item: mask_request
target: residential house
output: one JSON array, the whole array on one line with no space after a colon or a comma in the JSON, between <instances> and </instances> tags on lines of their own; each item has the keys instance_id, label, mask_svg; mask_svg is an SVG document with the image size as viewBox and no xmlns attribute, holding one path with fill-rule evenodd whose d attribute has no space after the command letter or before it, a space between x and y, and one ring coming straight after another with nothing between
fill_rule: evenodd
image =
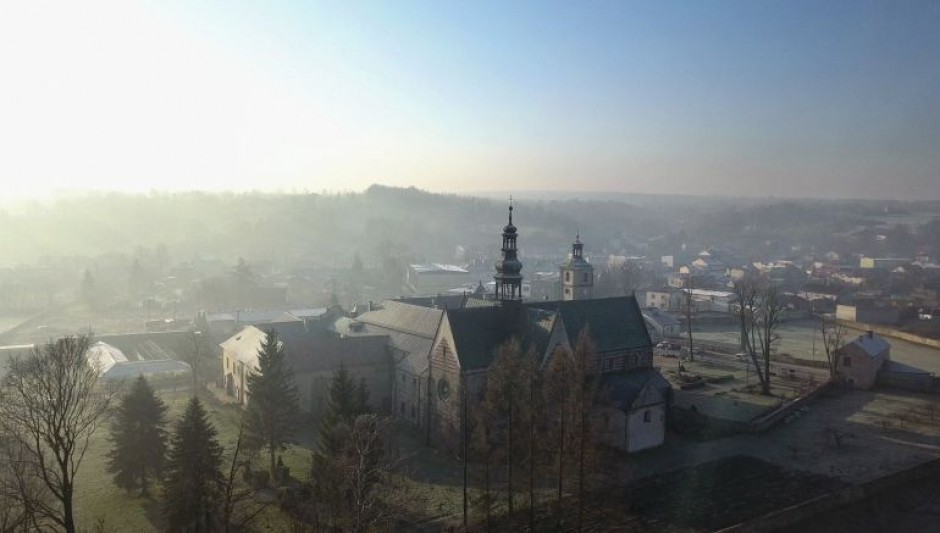
<instances>
[{"instance_id":1,"label":"residential house","mask_svg":"<svg viewBox=\"0 0 940 533\"><path fill-rule=\"evenodd\" d=\"M656 308L665 311L672 310L675 308L674 304L673 291L668 287L664 287L662 288L645 290L644 305L645 308Z\"/></svg>"},{"instance_id":2,"label":"residential house","mask_svg":"<svg viewBox=\"0 0 940 533\"><path fill-rule=\"evenodd\" d=\"M886 362L890 360L890 344L881 336L869 331L841 347L835 352L836 360L836 373L839 380L851 387L861 389L869 389L874 386L878 373Z\"/></svg>"}]
</instances>

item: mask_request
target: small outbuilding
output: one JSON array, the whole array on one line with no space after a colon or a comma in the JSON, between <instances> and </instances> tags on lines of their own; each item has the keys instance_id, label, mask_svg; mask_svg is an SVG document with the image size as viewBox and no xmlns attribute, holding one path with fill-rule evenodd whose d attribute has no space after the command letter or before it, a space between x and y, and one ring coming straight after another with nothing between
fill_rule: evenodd
<instances>
[{"instance_id":1,"label":"small outbuilding","mask_svg":"<svg viewBox=\"0 0 940 533\"><path fill-rule=\"evenodd\" d=\"M601 394L611 399L601 410L605 444L629 453L662 445L665 439L666 416L672 390L670 385L655 369L645 368L631 371L624 374L605 375L602 380Z\"/></svg>"}]
</instances>

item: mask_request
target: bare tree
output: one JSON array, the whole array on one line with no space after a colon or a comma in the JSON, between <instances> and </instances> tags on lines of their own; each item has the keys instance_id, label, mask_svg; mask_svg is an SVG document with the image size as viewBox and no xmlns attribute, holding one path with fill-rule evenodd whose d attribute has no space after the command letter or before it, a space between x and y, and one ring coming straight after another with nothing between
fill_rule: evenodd
<instances>
[{"instance_id":1,"label":"bare tree","mask_svg":"<svg viewBox=\"0 0 940 533\"><path fill-rule=\"evenodd\" d=\"M240 417L236 439L232 449L228 473L224 481L223 494L223 522L226 533L241 531L251 523L266 507L264 503L259 503L254 499L250 490L244 488L240 488L237 480L239 473L249 472L250 464L254 457L253 451L244 446L246 434L246 421Z\"/></svg>"},{"instance_id":2,"label":"bare tree","mask_svg":"<svg viewBox=\"0 0 940 533\"><path fill-rule=\"evenodd\" d=\"M686 304L685 308L686 312L687 326L689 346L689 361L694 361L693 345L692 320L693 297L692 299L693 281L693 273L690 271L687 276L685 282L686 287L685 288Z\"/></svg>"},{"instance_id":3,"label":"bare tree","mask_svg":"<svg viewBox=\"0 0 940 533\"><path fill-rule=\"evenodd\" d=\"M831 381L836 381L836 364L837 350L843 345L846 334L846 327L834 317L829 317L823 316L820 321L819 325Z\"/></svg>"},{"instance_id":4,"label":"bare tree","mask_svg":"<svg viewBox=\"0 0 940 533\"><path fill-rule=\"evenodd\" d=\"M737 314L741 329L742 346L753 364L760 383L762 394L769 395L771 390L770 371L770 361L773 348L779 340L778 329L783 317L784 305L780 300L777 287L772 284L761 285L756 279L744 279L735 282L734 290L738 300Z\"/></svg>"},{"instance_id":5,"label":"bare tree","mask_svg":"<svg viewBox=\"0 0 940 533\"><path fill-rule=\"evenodd\" d=\"M25 452L23 444L13 436L4 436L0 445L0 531L28 531L41 529L38 510L43 505L48 505L50 494L41 483L32 462Z\"/></svg>"},{"instance_id":6,"label":"bare tree","mask_svg":"<svg viewBox=\"0 0 940 533\"><path fill-rule=\"evenodd\" d=\"M36 348L26 357L10 359L8 373L3 381L3 400L0 404L0 423L5 434L13 435L22 447L23 459L28 462L46 489L51 493L53 504L42 500L36 501L37 515L70 533L76 531L73 502L76 476L94 433L106 419L113 393L99 387L100 370L88 362L86 353L91 345L91 337L86 335L64 337Z\"/></svg>"},{"instance_id":7,"label":"bare tree","mask_svg":"<svg viewBox=\"0 0 940 533\"><path fill-rule=\"evenodd\" d=\"M191 370L193 397L198 396L199 389L198 385L200 372L204 372L203 363L207 358L209 351L206 338L208 333L192 328L186 334L185 339L182 343L181 349L185 361L190 365Z\"/></svg>"}]
</instances>

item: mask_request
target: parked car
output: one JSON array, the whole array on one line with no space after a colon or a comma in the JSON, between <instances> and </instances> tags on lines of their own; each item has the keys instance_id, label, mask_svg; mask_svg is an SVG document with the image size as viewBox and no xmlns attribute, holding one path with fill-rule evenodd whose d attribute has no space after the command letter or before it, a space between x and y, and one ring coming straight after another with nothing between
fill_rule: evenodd
<instances>
[{"instance_id":1,"label":"parked car","mask_svg":"<svg viewBox=\"0 0 940 533\"><path fill-rule=\"evenodd\" d=\"M681 351L681 347L677 344L671 343L664 341L656 345L653 352L657 355L671 357L676 357L680 355Z\"/></svg>"}]
</instances>

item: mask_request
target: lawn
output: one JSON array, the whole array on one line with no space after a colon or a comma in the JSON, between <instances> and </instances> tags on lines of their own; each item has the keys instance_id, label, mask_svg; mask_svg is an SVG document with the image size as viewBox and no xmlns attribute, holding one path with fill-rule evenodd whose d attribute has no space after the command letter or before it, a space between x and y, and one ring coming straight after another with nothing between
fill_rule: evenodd
<instances>
[{"instance_id":1,"label":"lawn","mask_svg":"<svg viewBox=\"0 0 940 533\"><path fill-rule=\"evenodd\" d=\"M81 530L94 531L97 524L103 523L104 531L158 531L163 527L159 486L152 489L152 498L142 497L135 492L128 492L114 485L111 474L107 472L107 455L111 446L109 428L101 428L95 435L77 477L75 504L77 522ZM223 470L227 471L228 463L237 435L238 406L218 403L210 394L206 393L203 398L226 454L223 459ZM190 397L187 387L178 387L176 391L164 389L157 391L168 407L169 430L183 412ZM288 450L282 457L294 476L304 478L310 463L310 447L301 445ZM286 525L285 519L276 507L272 507L259 518L259 526L269 530ZM258 467L263 469L265 464L263 456L259 461ZM312 430L303 433L313 434Z\"/></svg>"}]
</instances>

